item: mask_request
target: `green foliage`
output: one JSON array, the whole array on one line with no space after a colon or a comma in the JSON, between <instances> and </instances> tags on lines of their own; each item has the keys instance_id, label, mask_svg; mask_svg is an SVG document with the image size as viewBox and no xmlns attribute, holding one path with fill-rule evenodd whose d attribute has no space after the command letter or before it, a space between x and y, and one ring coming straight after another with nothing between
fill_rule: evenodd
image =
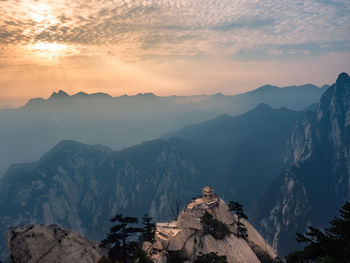
<instances>
[{"instance_id":1,"label":"green foliage","mask_svg":"<svg viewBox=\"0 0 350 263\"><path fill-rule=\"evenodd\" d=\"M225 256L219 256L218 257L217 252L212 252L208 254L203 254L199 255L195 260L194 263L227 263L227 257Z\"/></svg>"},{"instance_id":2,"label":"green foliage","mask_svg":"<svg viewBox=\"0 0 350 263\"><path fill-rule=\"evenodd\" d=\"M119 262L126 263L133 262L137 259L141 249L139 243L135 242L129 242L129 239L135 235L143 230L139 227L129 226L132 224L137 224L139 219L132 217L125 217L121 214L117 214L117 215L109 221L118 223L110 228L110 233L108 233L106 239L102 240L100 246L104 247L109 249L109 259L113 262L117 261Z\"/></svg>"},{"instance_id":3,"label":"green foliage","mask_svg":"<svg viewBox=\"0 0 350 263\"><path fill-rule=\"evenodd\" d=\"M142 224L142 230L140 238L140 241L143 242L147 241L153 243L154 241L154 237L156 226L156 225L153 221L152 223L153 218L148 216L146 213L143 217Z\"/></svg>"},{"instance_id":4,"label":"green foliage","mask_svg":"<svg viewBox=\"0 0 350 263\"><path fill-rule=\"evenodd\" d=\"M243 238L247 240L248 236L247 230L244 224L240 221L242 218L248 220L248 218L246 214L245 214L243 210L243 206L238 202L232 201L230 201L228 206L230 211L237 215L238 220L236 224L237 226L237 237Z\"/></svg>"},{"instance_id":5,"label":"green foliage","mask_svg":"<svg viewBox=\"0 0 350 263\"><path fill-rule=\"evenodd\" d=\"M205 210L205 214L201 217L201 222L203 226L203 230L204 234L209 234L213 236L214 238L222 240L223 239L227 236L231 234L231 232L228 226L224 223L214 218L211 214L206 211Z\"/></svg>"},{"instance_id":6,"label":"green foliage","mask_svg":"<svg viewBox=\"0 0 350 263\"><path fill-rule=\"evenodd\" d=\"M238 202L232 201L230 201L228 205L230 211L235 213L240 220L242 218L248 220L248 218L246 214L245 214L243 210L243 206Z\"/></svg>"},{"instance_id":7,"label":"green foliage","mask_svg":"<svg viewBox=\"0 0 350 263\"><path fill-rule=\"evenodd\" d=\"M235 236L246 239L248 238L248 235L247 230L245 226L242 222L239 221L236 223L237 227L237 235Z\"/></svg>"},{"instance_id":8,"label":"green foliage","mask_svg":"<svg viewBox=\"0 0 350 263\"><path fill-rule=\"evenodd\" d=\"M286 256L286 261L290 263L315 262L320 263L346 262L350 262L350 204L348 200L340 210L340 218L336 217L330 221L331 226L323 231L310 226L305 234L297 233L297 242L303 243L307 244L303 250L293 252Z\"/></svg>"}]
</instances>

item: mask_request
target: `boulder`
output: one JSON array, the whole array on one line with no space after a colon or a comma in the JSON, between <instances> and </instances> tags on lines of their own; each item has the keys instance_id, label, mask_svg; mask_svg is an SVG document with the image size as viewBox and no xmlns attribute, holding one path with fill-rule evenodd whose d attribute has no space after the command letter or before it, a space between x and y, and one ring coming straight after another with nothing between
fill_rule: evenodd
<instances>
[{"instance_id":1,"label":"boulder","mask_svg":"<svg viewBox=\"0 0 350 263\"><path fill-rule=\"evenodd\" d=\"M10 228L7 233L7 243L10 255L10 259L12 263L67 263L75 262L84 263L97 263L99 259L105 255L105 251L99 248L98 243L89 240L81 236L76 232L58 227L57 225L32 225L24 225Z\"/></svg>"}]
</instances>

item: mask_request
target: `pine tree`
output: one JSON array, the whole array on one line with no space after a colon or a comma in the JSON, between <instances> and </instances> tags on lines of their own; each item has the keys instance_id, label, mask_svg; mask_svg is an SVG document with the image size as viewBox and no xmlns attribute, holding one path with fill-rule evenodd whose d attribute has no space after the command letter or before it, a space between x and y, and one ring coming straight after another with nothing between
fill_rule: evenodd
<instances>
[{"instance_id":1,"label":"pine tree","mask_svg":"<svg viewBox=\"0 0 350 263\"><path fill-rule=\"evenodd\" d=\"M130 226L132 224L137 224L139 219L132 217L125 217L121 214L117 214L117 215L109 221L118 223L110 228L110 232L105 239L101 241L101 247L109 248L109 257L113 262L118 261L125 263L134 262L140 252L139 249L139 244L136 242L129 242L129 239L142 231L142 229L138 227Z\"/></svg>"},{"instance_id":2,"label":"pine tree","mask_svg":"<svg viewBox=\"0 0 350 263\"><path fill-rule=\"evenodd\" d=\"M243 223L241 221L242 218L246 220L248 219L247 215L245 214L243 210L243 206L238 202L232 201L230 201L228 206L230 211L237 215L237 218L238 220L236 224L237 226L237 237L241 237L242 238L247 239L248 236L247 229Z\"/></svg>"},{"instance_id":3,"label":"pine tree","mask_svg":"<svg viewBox=\"0 0 350 263\"><path fill-rule=\"evenodd\" d=\"M286 261L289 263L314 262L325 262L329 263L344 262L350 262L350 204L348 200L340 210L340 217L336 217L330 221L331 226L322 231L309 225L308 231L304 234L297 233L297 242L307 244L303 250L293 252L286 256Z\"/></svg>"},{"instance_id":4,"label":"pine tree","mask_svg":"<svg viewBox=\"0 0 350 263\"><path fill-rule=\"evenodd\" d=\"M209 213L210 212L205 211L204 215L201 218L201 223L203 226L203 233L204 235L208 234L212 235L215 239L218 239L223 240L224 239L231 234L231 232L228 226L224 223L212 217L214 216Z\"/></svg>"},{"instance_id":5,"label":"pine tree","mask_svg":"<svg viewBox=\"0 0 350 263\"><path fill-rule=\"evenodd\" d=\"M228 206L230 211L235 213L238 217L238 218L242 218L248 220L248 219L247 215L243 212L243 207L239 202L231 201L230 201Z\"/></svg>"},{"instance_id":6,"label":"pine tree","mask_svg":"<svg viewBox=\"0 0 350 263\"><path fill-rule=\"evenodd\" d=\"M140 238L140 241L143 242L147 241L153 243L154 241L154 237L155 233L156 225L153 221L152 223L153 218L148 216L146 213L143 217L142 224L142 230Z\"/></svg>"}]
</instances>

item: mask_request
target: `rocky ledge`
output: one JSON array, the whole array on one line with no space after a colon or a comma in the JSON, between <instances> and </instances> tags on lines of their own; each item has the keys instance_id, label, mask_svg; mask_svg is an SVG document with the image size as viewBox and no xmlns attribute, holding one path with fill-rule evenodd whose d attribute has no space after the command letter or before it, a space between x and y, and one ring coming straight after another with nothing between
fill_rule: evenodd
<instances>
[{"instance_id":1,"label":"rocky ledge","mask_svg":"<svg viewBox=\"0 0 350 263\"><path fill-rule=\"evenodd\" d=\"M55 225L24 225L10 228L7 233L7 242L10 254L9 262L16 263L69 263L73 262L88 263L96 263L104 255L104 251L100 249L98 243L89 240L84 238L74 231L63 229Z\"/></svg>"}]
</instances>

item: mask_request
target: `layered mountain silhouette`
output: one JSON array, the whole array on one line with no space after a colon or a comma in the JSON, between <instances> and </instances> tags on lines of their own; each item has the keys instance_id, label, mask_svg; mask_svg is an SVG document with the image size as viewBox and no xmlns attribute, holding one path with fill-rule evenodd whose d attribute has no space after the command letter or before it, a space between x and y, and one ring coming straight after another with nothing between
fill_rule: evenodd
<instances>
[{"instance_id":1,"label":"layered mountain silhouette","mask_svg":"<svg viewBox=\"0 0 350 263\"><path fill-rule=\"evenodd\" d=\"M238 200L243 203L248 215L275 247L285 253L284 247L295 244L294 239L290 239L294 229L287 227L294 222L303 232L308 222L323 222L322 215L333 216L341 205L335 205L335 200L342 201L348 190L344 185L348 177L344 169L348 155L348 104L350 100L348 90L348 75L341 74L336 83L327 89L318 105L309 107L304 111L295 111L282 107L275 109L265 104L257 104L256 108L236 117L222 115L210 121L188 126L175 132L169 133L161 139L152 140L118 152L101 145L88 145L69 140L62 141L36 162L12 165L0 181L1 201L0 229L3 234L9 226L25 223L53 223L75 230L92 239L101 240L109 228L108 221L116 212L137 216L148 213L157 220L172 220L176 213L176 205L194 197L204 185L212 185L224 200ZM52 108L66 104L60 115L64 121L72 107L79 104L80 99L92 96L80 93L71 97L60 92L49 99L31 102L27 109L33 107L35 111L47 107L46 114ZM335 198L331 197L329 205L319 206L323 214L313 207L318 195L324 195L320 200L325 201L329 197L325 194L329 187L333 187L328 196L340 196ZM96 95L101 102L101 112L110 105L104 100L116 100L106 95ZM170 102L151 94L141 94L134 97L161 100L165 105ZM290 178L308 178L308 188L301 179L288 183ZM304 187L306 195L312 194L315 198L313 203L304 197ZM125 95L126 103L130 108L134 99ZM287 210L281 205L284 197L289 199ZM212 99L221 101L226 97L217 93ZM175 106L186 112L186 105L179 103ZM196 97L198 107L205 99ZM1 241L3 254L5 250L5 241ZM260 92L272 89L265 86ZM261 210L256 210L256 203ZM197 114L195 110L192 117Z\"/></svg>"},{"instance_id":2,"label":"layered mountain silhouette","mask_svg":"<svg viewBox=\"0 0 350 263\"><path fill-rule=\"evenodd\" d=\"M326 86L320 88L309 84L309 85L281 88L270 86L266 88L260 88L255 91L235 96L218 95L178 96L160 97L150 93L141 93L134 96L127 96L113 97L104 93L89 94L82 92L69 96L65 91L54 92L48 99L38 98L30 100L26 105L18 109L0 110L0 177L11 163L34 161L62 140L75 140L89 144L102 144L107 145L113 149L118 150L149 140L159 138L164 134L180 128L185 125L202 122L216 117L222 114L238 115L246 112L254 108L263 101L274 107L285 106L292 109L300 110L318 101Z\"/></svg>"}]
</instances>

